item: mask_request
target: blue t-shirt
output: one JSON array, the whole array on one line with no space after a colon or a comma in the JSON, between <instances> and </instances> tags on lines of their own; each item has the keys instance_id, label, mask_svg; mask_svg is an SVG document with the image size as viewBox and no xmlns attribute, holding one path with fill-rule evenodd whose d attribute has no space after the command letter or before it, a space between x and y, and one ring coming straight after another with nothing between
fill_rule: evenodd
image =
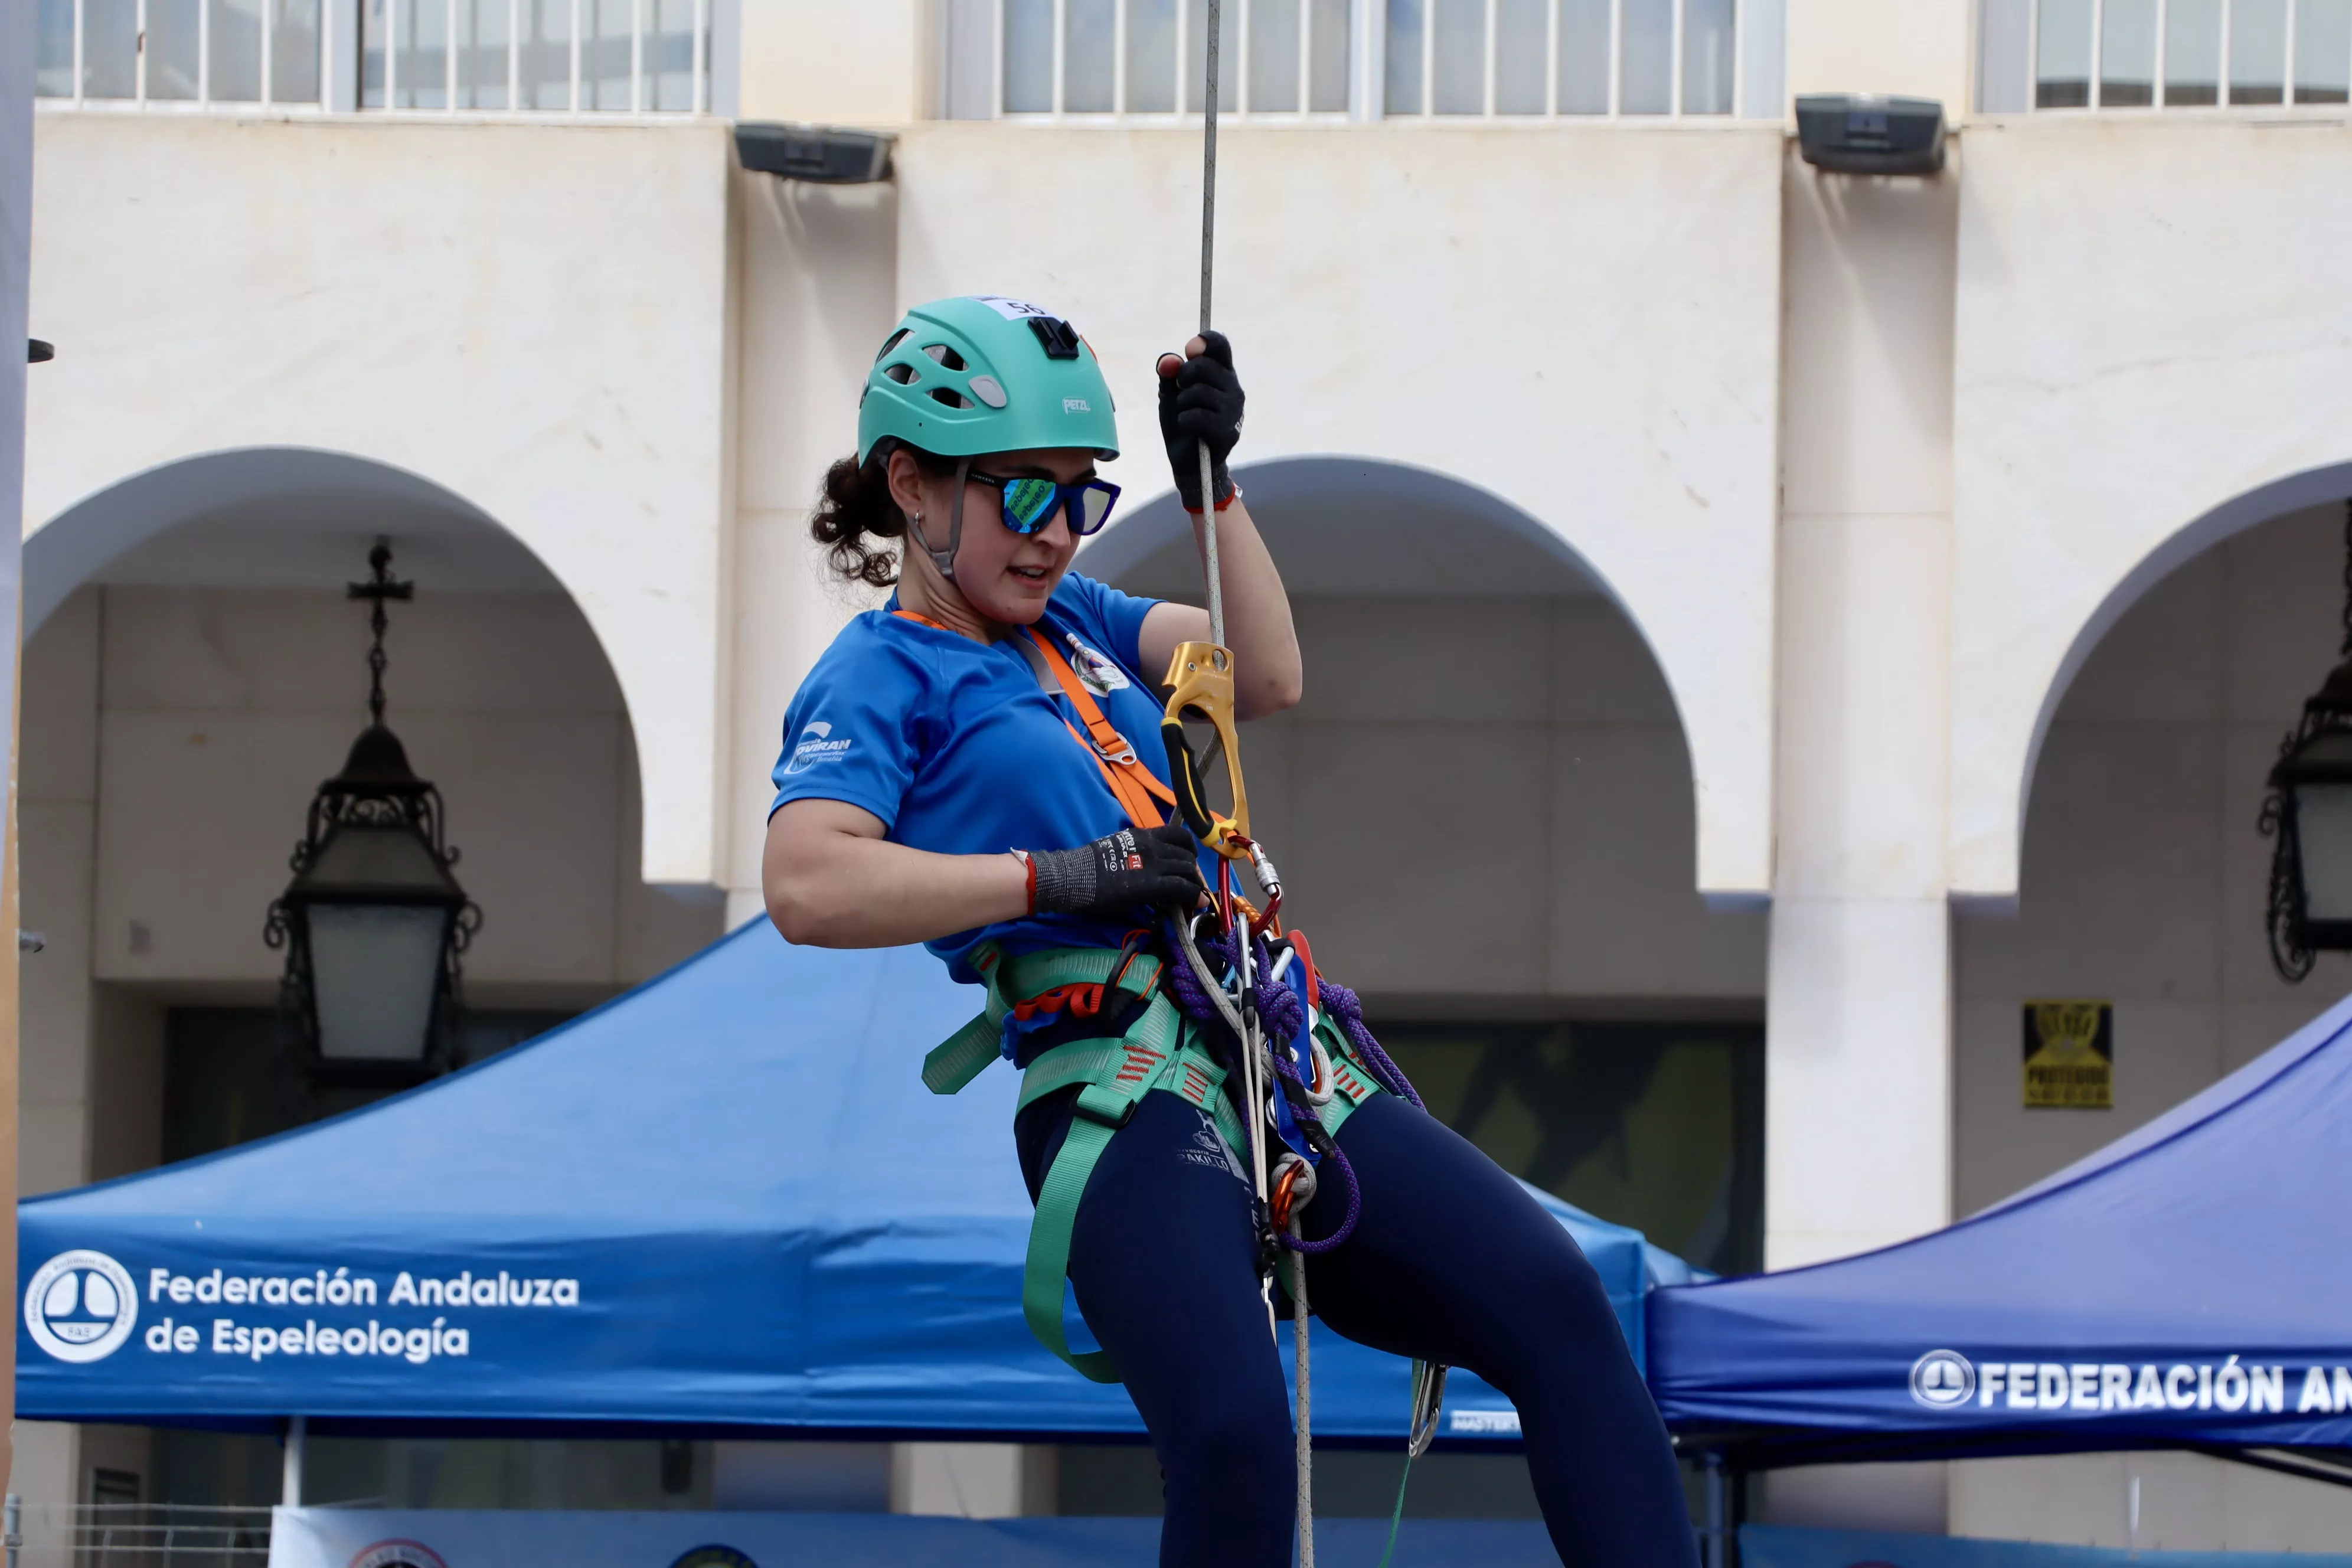
<instances>
[{"instance_id":1,"label":"blue t-shirt","mask_svg":"<svg viewBox=\"0 0 2352 1568\"><path fill-rule=\"evenodd\" d=\"M1058 688L1047 694L1014 637L987 645L884 611L863 613L842 630L801 686L787 713L773 810L799 798L832 799L860 806L884 822L888 841L938 853L979 854L1072 847L1129 826L1089 748L1066 727L1084 723ZM1154 605L1071 573L1057 587L1036 629L1063 653L1108 719L1163 784L1169 782L1158 731L1162 707L1138 669L1141 623ZM982 940L999 939L1013 952L1050 946L1118 946L1131 925L1039 913L927 943L960 982L977 983L965 956Z\"/></svg>"}]
</instances>

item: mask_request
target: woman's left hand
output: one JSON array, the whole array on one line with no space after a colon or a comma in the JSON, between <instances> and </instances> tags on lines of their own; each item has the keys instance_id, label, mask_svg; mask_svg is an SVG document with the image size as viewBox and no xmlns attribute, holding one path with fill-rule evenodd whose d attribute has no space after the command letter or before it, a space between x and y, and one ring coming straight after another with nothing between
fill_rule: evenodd
<instances>
[{"instance_id":1,"label":"woman's left hand","mask_svg":"<svg viewBox=\"0 0 2352 1568\"><path fill-rule=\"evenodd\" d=\"M1231 344L1223 333L1209 330L1186 344L1186 359L1164 353L1158 362L1160 424L1177 488L1186 510L1202 510L1199 447L1205 443L1211 454L1215 503L1223 504L1231 499L1234 489L1226 460L1237 443L1244 415L1245 395L1234 370Z\"/></svg>"}]
</instances>

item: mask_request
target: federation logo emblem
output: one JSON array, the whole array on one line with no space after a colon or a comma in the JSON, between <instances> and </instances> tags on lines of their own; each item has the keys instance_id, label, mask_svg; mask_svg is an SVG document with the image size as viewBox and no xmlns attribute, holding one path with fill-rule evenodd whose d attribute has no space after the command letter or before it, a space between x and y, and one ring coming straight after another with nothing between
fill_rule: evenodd
<instances>
[{"instance_id":1,"label":"federation logo emblem","mask_svg":"<svg viewBox=\"0 0 2352 1568\"><path fill-rule=\"evenodd\" d=\"M95 1363L111 1354L130 1338L137 1315L137 1290L128 1272L111 1258L94 1250L74 1250L57 1255L33 1274L23 1302L25 1324L35 1343L53 1359L73 1363Z\"/></svg>"},{"instance_id":2,"label":"federation logo emblem","mask_svg":"<svg viewBox=\"0 0 2352 1568\"><path fill-rule=\"evenodd\" d=\"M349 1568L447 1568L445 1561L436 1553L420 1542L404 1539L393 1539L377 1542L363 1548L350 1561Z\"/></svg>"},{"instance_id":3,"label":"federation logo emblem","mask_svg":"<svg viewBox=\"0 0 2352 1568\"><path fill-rule=\"evenodd\" d=\"M1928 1352L1916 1362L1910 1373L1910 1392L1916 1403L1932 1409L1951 1409L1963 1405L1975 1393L1977 1383L1976 1371L1968 1359L1954 1351L1940 1349Z\"/></svg>"}]
</instances>

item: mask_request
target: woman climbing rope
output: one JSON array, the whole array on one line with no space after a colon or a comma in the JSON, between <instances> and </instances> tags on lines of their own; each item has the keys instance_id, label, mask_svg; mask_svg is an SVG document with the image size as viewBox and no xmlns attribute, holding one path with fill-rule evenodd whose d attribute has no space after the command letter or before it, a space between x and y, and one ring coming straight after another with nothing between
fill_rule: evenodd
<instances>
[{"instance_id":1,"label":"woman climbing rope","mask_svg":"<svg viewBox=\"0 0 2352 1568\"><path fill-rule=\"evenodd\" d=\"M844 628L797 693L787 717L762 868L768 911L788 941L844 948L926 942L958 980L988 986L990 1012L931 1056L925 1080L951 1092L1002 1051L1027 1073L1013 1142L1038 1214L1024 1308L1043 1340L1089 1375L1125 1382L1150 1434L1165 1482L1161 1563L1267 1568L1291 1562L1295 1475L1288 1399L1263 1295L1271 1234L1253 1186L1237 1043L1183 952L1203 906L1232 912L1225 961L1240 961L1247 907L1212 898L1162 758L1129 743L1160 726L1150 672L1209 633L1202 609L1133 597L1067 571L1080 538L1101 528L1119 493L1096 468L1118 454L1111 396L1089 346L1061 319L1007 299L967 297L919 306L883 344L860 401L858 452L832 467L811 530L844 577L898 593ZM1315 1042L1282 1091L1331 1133L1321 1201L1299 1199L1307 1298L1330 1330L1377 1350L1473 1370L1514 1401L1538 1499L1564 1563L1611 1568L1696 1563L1682 1492L1664 1432L1594 1272L1559 1226L1482 1153L1424 1112L1301 943L1256 974L1252 1000L1267 1029ZM1195 531L1214 508L1238 716L1263 717L1297 702L1303 675L1284 587L1226 470L1244 405L1226 341L1209 332L1160 363L1160 429ZM1064 1268L1099 1354L1072 1352L1062 1336Z\"/></svg>"}]
</instances>

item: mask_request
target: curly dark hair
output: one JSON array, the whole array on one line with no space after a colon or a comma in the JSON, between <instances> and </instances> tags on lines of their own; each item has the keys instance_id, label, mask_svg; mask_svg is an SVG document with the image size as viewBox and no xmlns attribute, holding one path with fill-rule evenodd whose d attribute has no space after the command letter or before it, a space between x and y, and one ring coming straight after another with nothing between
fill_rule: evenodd
<instances>
[{"instance_id":1,"label":"curly dark hair","mask_svg":"<svg viewBox=\"0 0 2352 1568\"><path fill-rule=\"evenodd\" d=\"M893 448L909 452L926 479L936 480L953 476L955 463L907 443L881 444L862 466L854 457L844 457L829 466L824 478L820 500L811 517L810 531L814 542L826 548L829 564L843 579L885 589L896 585L899 577L899 551L870 542L904 539L908 519L890 496L887 463Z\"/></svg>"}]
</instances>

